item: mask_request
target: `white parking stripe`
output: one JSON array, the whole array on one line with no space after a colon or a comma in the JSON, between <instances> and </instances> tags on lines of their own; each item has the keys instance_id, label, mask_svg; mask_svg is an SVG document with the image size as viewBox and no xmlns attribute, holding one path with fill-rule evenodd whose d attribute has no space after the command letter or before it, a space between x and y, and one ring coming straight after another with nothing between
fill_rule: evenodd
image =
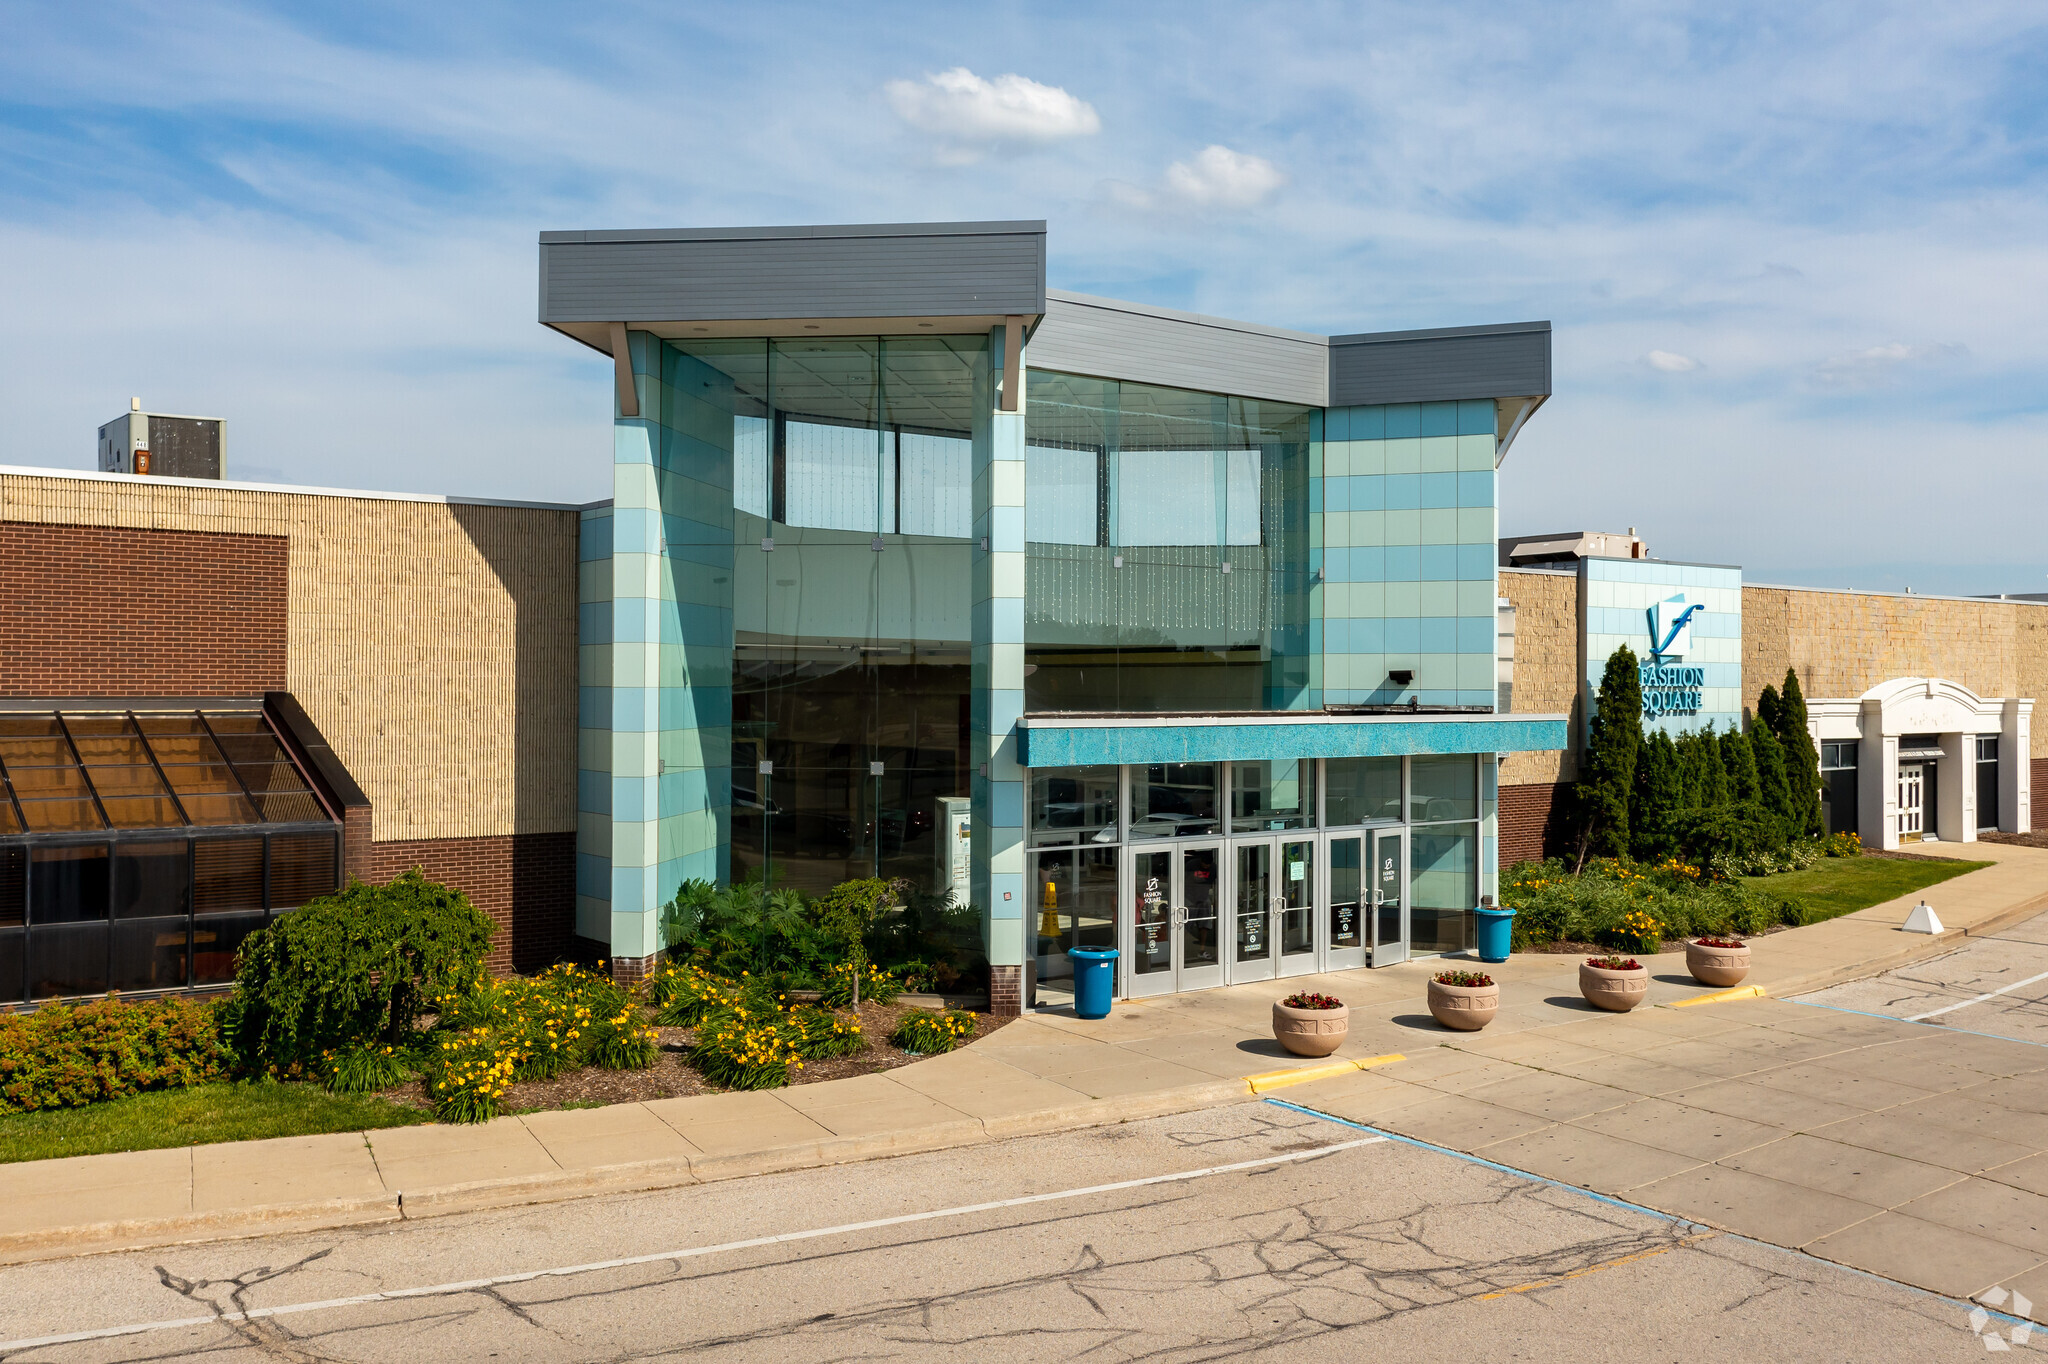
<instances>
[{"instance_id":1,"label":"white parking stripe","mask_svg":"<svg viewBox=\"0 0 2048 1364\"><path fill-rule=\"evenodd\" d=\"M38 1347L98 1340L219 1323L226 1324L389 1301L462 1293L538 1280L692 1258L953 1217L1203 1178L1210 1176L1295 1162L1387 1141L1385 1136L1371 1137L1233 1163L1130 1180L716 1244L496 1276L230 1313L151 1322L0 1342L0 1355Z\"/></svg>"},{"instance_id":2,"label":"white parking stripe","mask_svg":"<svg viewBox=\"0 0 2048 1364\"><path fill-rule=\"evenodd\" d=\"M2001 988L1938 1009L1907 1017L1904 1021L1918 1022L1986 1001L2020 988L2048 979L2048 972L2044 972Z\"/></svg>"}]
</instances>

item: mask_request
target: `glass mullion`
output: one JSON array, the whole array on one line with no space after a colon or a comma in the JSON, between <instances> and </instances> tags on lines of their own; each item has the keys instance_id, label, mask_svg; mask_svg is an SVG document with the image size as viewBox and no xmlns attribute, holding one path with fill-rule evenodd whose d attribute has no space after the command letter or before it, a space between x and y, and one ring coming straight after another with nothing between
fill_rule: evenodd
<instances>
[{"instance_id":1,"label":"glass mullion","mask_svg":"<svg viewBox=\"0 0 2048 1364\"><path fill-rule=\"evenodd\" d=\"M109 818L75 741L60 712L53 712L55 720L76 765L80 778L92 800L95 809L102 822L102 828L112 828L112 822Z\"/></svg>"},{"instance_id":2,"label":"glass mullion","mask_svg":"<svg viewBox=\"0 0 2048 1364\"><path fill-rule=\"evenodd\" d=\"M125 712L127 722L134 731L137 739L178 815L181 824L189 826L193 823L177 793L172 786L147 737L143 732L133 712Z\"/></svg>"}]
</instances>

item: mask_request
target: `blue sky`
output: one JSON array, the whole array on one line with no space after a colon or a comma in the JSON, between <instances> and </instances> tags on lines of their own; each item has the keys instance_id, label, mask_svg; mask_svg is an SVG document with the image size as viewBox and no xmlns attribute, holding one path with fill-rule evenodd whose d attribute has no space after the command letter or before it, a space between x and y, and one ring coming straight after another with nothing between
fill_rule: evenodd
<instances>
[{"instance_id":1,"label":"blue sky","mask_svg":"<svg viewBox=\"0 0 2048 1364\"><path fill-rule=\"evenodd\" d=\"M2039 514L2048 493L2048 80L2048 14L2037 5L1690 5L1198 4L325 6L0 4L0 402L0 463L89 467L93 429L139 394L151 408L228 417L232 473L273 481L577 501L607 495L609 390L603 359L535 325L535 234L555 228L1045 217L1051 224L1051 284L1306 329L1343 332L1548 317L1555 323L1556 395L1519 438L1503 472L1503 531L1639 527L1660 556L1743 564L1750 580L1964 592L2048 590Z\"/></svg>"}]
</instances>

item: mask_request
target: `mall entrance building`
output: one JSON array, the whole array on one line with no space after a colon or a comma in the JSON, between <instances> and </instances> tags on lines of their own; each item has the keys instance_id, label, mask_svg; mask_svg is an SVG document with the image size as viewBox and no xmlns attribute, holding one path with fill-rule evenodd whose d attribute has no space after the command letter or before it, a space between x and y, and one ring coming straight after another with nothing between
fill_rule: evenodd
<instances>
[{"instance_id":1,"label":"mall entrance building","mask_svg":"<svg viewBox=\"0 0 2048 1364\"><path fill-rule=\"evenodd\" d=\"M1551 387L1547 322L1325 337L1046 289L1043 222L542 234L541 321L611 357L615 380L614 500L582 513L576 931L629 965L660 951L659 912L685 878L764 877L810 891L856 876L905 876L977 909L998 1012L1020 1007L1028 970L1050 981L1073 946L1116 945L1127 996L1460 950L1496 874L1495 793L1501 755L1564 745L1564 715L1505 715L1497 703L1496 467Z\"/></svg>"}]
</instances>

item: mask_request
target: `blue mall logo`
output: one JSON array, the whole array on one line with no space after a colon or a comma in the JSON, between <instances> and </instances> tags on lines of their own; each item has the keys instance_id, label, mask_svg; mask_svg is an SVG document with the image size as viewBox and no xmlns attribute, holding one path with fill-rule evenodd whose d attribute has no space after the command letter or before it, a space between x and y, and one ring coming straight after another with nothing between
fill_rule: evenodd
<instances>
[{"instance_id":1,"label":"blue mall logo","mask_svg":"<svg viewBox=\"0 0 2048 1364\"><path fill-rule=\"evenodd\" d=\"M1639 682L1645 719L1666 715L1697 714L1701 708L1705 668L1674 663L1690 652L1693 618L1704 610L1704 604L1687 602L1681 594L1655 604L1647 611L1650 641L1649 660L1639 665Z\"/></svg>"}]
</instances>

